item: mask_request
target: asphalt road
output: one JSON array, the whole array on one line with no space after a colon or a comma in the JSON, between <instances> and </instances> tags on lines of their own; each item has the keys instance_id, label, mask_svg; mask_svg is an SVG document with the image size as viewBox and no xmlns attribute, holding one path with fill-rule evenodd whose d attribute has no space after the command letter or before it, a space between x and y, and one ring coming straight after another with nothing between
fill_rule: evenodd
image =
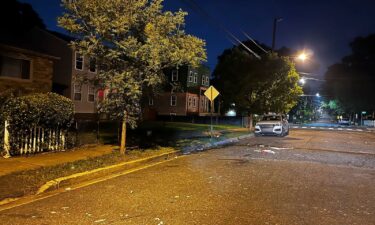
<instances>
[{"instance_id":1,"label":"asphalt road","mask_svg":"<svg viewBox=\"0 0 375 225\"><path fill-rule=\"evenodd\" d=\"M311 224L344 225L348 224L375 225L375 134L367 133L293 130L287 138L263 137L244 140L237 145L186 156L143 170L78 189L59 194L55 196L0 212L0 224L49 224L117 224L158 225L210 224L214 225L227 224L273 224L298 225Z\"/></svg>"}]
</instances>

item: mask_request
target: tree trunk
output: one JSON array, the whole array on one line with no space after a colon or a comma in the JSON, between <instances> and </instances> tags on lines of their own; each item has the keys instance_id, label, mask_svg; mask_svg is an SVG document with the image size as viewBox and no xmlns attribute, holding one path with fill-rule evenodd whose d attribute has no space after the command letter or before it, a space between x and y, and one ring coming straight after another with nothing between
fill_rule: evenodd
<instances>
[{"instance_id":1,"label":"tree trunk","mask_svg":"<svg viewBox=\"0 0 375 225\"><path fill-rule=\"evenodd\" d=\"M250 131L254 130L253 129L253 114L250 113L248 117L248 126Z\"/></svg>"},{"instance_id":2,"label":"tree trunk","mask_svg":"<svg viewBox=\"0 0 375 225\"><path fill-rule=\"evenodd\" d=\"M126 128L127 118L127 114L125 111L124 116L122 122L121 140L120 149L120 153L121 155L125 155L126 149Z\"/></svg>"}]
</instances>

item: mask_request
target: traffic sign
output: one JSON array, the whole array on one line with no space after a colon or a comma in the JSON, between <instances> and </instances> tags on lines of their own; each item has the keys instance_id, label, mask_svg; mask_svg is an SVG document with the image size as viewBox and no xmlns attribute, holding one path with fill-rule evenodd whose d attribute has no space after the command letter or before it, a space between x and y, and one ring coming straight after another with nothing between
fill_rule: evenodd
<instances>
[{"instance_id":1,"label":"traffic sign","mask_svg":"<svg viewBox=\"0 0 375 225\"><path fill-rule=\"evenodd\" d=\"M212 86L210 86L204 93L205 96L212 102L220 93Z\"/></svg>"}]
</instances>

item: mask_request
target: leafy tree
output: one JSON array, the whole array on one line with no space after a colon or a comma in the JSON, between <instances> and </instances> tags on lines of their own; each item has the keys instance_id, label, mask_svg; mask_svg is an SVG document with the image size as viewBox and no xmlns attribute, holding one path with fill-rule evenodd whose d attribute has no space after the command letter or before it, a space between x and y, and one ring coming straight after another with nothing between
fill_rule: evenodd
<instances>
[{"instance_id":1,"label":"leafy tree","mask_svg":"<svg viewBox=\"0 0 375 225\"><path fill-rule=\"evenodd\" d=\"M101 110L107 113L113 118L122 120L121 153L125 154L126 126L127 122L134 128L140 115L141 98L144 90L155 87L162 83L164 75L162 71L166 68L178 65L187 64L198 66L201 62L206 60L205 41L184 33L184 20L187 13L181 10L177 12L163 11L163 0L77 0L73 1L63 0L62 3L66 10L63 16L58 19L59 25L67 30L77 37L77 40L71 43L73 48L85 55L96 58L99 69L96 80L101 87L109 91L109 95L102 105Z\"/></svg>"},{"instance_id":2,"label":"leafy tree","mask_svg":"<svg viewBox=\"0 0 375 225\"><path fill-rule=\"evenodd\" d=\"M343 108L346 112L351 114L357 112L365 110L368 111L375 111L375 100L373 97L373 89L375 85L375 33L366 37L359 37L349 44L353 52L351 54L343 58L341 62L330 66L325 75L326 83L324 90L332 99L341 103Z\"/></svg>"},{"instance_id":3,"label":"leafy tree","mask_svg":"<svg viewBox=\"0 0 375 225\"><path fill-rule=\"evenodd\" d=\"M222 94L223 108L226 110L235 107L237 111L249 115L250 119L249 127L252 128L252 115L272 112L284 113L289 111L297 102L298 98L302 93L302 89L298 84L299 76L295 69L294 64L286 57L280 57L273 53L269 53L263 54L261 59L255 58L243 49L235 46L234 48L225 50L219 58L219 62L214 71L214 84Z\"/></svg>"}]
</instances>

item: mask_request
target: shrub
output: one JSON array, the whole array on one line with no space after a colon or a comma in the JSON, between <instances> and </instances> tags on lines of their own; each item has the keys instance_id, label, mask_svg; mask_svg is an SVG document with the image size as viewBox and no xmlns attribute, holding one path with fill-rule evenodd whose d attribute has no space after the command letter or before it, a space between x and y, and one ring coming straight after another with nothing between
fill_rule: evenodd
<instances>
[{"instance_id":1,"label":"shrub","mask_svg":"<svg viewBox=\"0 0 375 225\"><path fill-rule=\"evenodd\" d=\"M9 123L9 131L11 134L12 143L11 144L12 152L17 150L18 141L17 140L18 135L30 135L32 128L37 127L48 129L53 129L68 130L73 122L74 110L74 106L71 100L55 93L34 94L18 97L12 94L6 93L0 95L0 153L3 146L4 122L6 119Z\"/></svg>"},{"instance_id":2,"label":"shrub","mask_svg":"<svg viewBox=\"0 0 375 225\"><path fill-rule=\"evenodd\" d=\"M69 128L73 121L74 106L71 100L55 93L48 93L44 94L34 94L20 97L10 98L6 103L4 107L3 118L9 121L12 129L20 130L27 129L34 126L37 126L45 128L54 128L58 127L63 128Z\"/></svg>"}]
</instances>

